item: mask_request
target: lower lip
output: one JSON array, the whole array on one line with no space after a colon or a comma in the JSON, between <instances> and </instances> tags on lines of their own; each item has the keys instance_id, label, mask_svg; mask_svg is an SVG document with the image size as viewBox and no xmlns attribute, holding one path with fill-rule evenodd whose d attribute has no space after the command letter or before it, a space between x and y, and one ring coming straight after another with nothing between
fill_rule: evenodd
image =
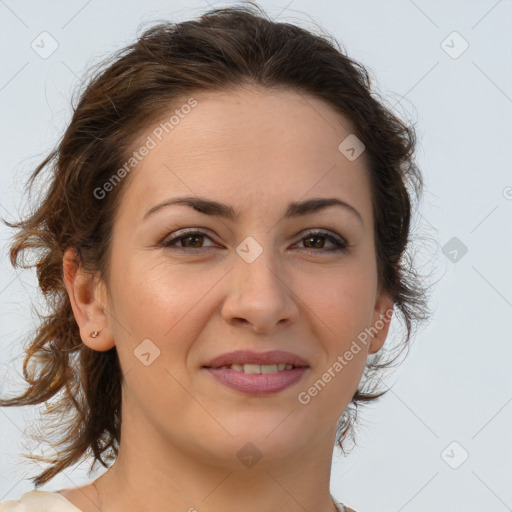
<instances>
[{"instance_id":1,"label":"lower lip","mask_svg":"<svg viewBox=\"0 0 512 512\"><path fill-rule=\"evenodd\" d=\"M230 369L210 368L206 368L211 375L220 382L231 388L244 393L256 395L266 395L278 392L300 381L309 367L298 367L291 369L269 374L250 374Z\"/></svg>"}]
</instances>

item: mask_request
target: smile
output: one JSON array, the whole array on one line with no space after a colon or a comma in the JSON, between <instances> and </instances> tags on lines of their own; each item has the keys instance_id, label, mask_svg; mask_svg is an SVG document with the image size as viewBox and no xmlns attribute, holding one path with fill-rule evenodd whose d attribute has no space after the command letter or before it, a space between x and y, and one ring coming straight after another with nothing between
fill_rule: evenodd
<instances>
[{"instance_id":1,"label":"smile","mask_svg":"<svg viewBox=\"0 0 512 512\"><path fill-rule=\"evenodd\" d=\"M309 367L293 367L293 365L277 365L233 364L234 365L217 368L205 368L214 379L227 387L246 394L259 395L266 395L279 392L297 383L303 378ZM285 367L280 369L281 366Z\"/></svg>"}]
</instances>

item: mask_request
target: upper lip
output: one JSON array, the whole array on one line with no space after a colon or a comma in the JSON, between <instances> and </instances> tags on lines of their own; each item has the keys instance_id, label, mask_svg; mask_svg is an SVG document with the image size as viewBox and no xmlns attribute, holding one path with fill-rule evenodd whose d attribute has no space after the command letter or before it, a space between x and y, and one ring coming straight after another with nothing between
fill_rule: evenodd
<instances>
[{"instance_id":1,"label":"upper lip","mask_svg":"<svg viewBox=\"0 0 512 512\"><path fill-rule=\"evenodd\" d=\"M203 366L208 367L217 368L225 365L229 366L233 364L257 364L261 365L282 364L290 364L297 367L305 367L309 366L307 361L299 356L289 352L278 350L263 352L256 352L243 350L239 350L217 356Z\"/></svg>"}]
</instances>

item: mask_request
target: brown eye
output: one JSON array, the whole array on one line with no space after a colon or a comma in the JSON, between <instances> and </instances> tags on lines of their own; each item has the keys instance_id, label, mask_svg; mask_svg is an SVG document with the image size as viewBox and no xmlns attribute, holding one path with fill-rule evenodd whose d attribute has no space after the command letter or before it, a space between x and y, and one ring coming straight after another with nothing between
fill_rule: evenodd
<instances>
[{"instance_id":1,"label":"brown eye","mask_svg":"<svg viewBox=\"0 0 512 512\"><path fill-rule=\"evenodd\" d=\"M198 244L202 244L204 237L204 236L200 234L195 234L197 235L188 235L184 237L182 237L178 240L182 240L182 246L187 247L198 248ZM188 241L192 241L189 245ZM186 243L183 242L184 240Z\"/></svg>"},{"instance_id":2,"label":"brown eye","mask_svg":"<svg viewBox=\"0 0 512 512\"><path fill-rule=\"evenodd\" d=\"M185 232L181 231L174 236L170 238L163 241L161 246L168 247L175 247L179 249L204 249L203 244L205 240L212 240L206 234L200 231L191 231ZM176 243L177 242L181 242L181 246Z\"/></svg>"},{"instance_id":3,"label":"brown eye","mask_svg":"<svg viewBox=\"0 0 512 512\"><path fill-rule=\"evenodd\" d=\"M326 233L322 231L309 231L306 236L301 239L304 243L306 249L318 252L318 250L326 252L327 251L331 252L341 250L345 250L348 246L347 242L341 237L337 235L331 234ZM334 245L335 247L325 248L325 240Z\"/></svg>"}]
</instances>

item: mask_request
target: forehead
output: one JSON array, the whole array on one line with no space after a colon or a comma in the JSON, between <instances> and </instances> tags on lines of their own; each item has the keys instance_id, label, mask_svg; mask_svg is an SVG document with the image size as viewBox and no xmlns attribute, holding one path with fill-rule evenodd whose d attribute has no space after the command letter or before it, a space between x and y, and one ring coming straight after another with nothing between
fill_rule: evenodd
<instances>
[{"instance_id":1,"label":"forehead","mask_svg":"<svg viewBox=\"0 0 512 512\"><path fill-rule=\"evenodd\" d=\"M151 138L153 146L134 168L126 195L121 205L133 215L141 218L147 209L157 202L179 195L200 195L223 201L229 197L232 204L241 211L259 206L268 208L270 204L286 203L313 196L340 195L359 203L360 210L370 208L368 175L364 153L352 162L340 151L339 144L353 132L352 123L319 98L289 89L267 89L252 87L232 91L194 93L195 107L181 110L179 102L142 132L133 146L134 152Z\"/></svg>"}]
</instances>

